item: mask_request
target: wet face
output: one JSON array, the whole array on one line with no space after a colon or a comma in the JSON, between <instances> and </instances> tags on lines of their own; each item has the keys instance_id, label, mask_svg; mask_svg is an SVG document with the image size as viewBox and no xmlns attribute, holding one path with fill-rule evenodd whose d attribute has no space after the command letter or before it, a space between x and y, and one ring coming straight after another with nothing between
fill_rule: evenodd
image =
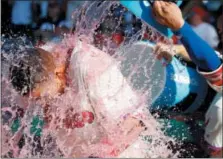
<instances>
[{"instance_id":1,"label":"wet face","mask_svg":"<svg viewBox=\"0 0 223 159\"><path fill-rule=\"evenodd\" d=\"M63 93L66 81L65 72L65 63L64 65L56 66L55 63L56 58L50 53L46 52L45 50L39 49L38 48L42 62L43 68L44 66L44 71L41 75L41 77L36 76L34 87L31 92L31 96L37 98L42 96L46 96L49 98L51 98L58 94Z\"/></svg>"}]
</instances>

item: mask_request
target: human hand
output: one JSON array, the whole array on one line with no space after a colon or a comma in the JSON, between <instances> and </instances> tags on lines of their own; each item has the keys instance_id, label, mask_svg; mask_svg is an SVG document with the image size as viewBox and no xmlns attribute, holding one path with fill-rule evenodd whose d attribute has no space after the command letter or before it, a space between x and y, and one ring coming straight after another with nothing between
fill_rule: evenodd
<instances>
[{"instance_id":1,"label":"human hand","mask_svg":"<svg viewBox=\"0 0 223 159\"><path fill-rule=\"evenodd\" d=\"M160 60L164 59L165 61L166 62L162 65L166 65L169 64L172 60L173 56L175 55L175 51L170 47L162 43L158 43L155 47L154 49L154 53L158 60Z\"/></svg>"},{"instance_id":2,"label":"human hand","mask_svg":"<svg viewBox=\"0 0 223 159\"><path fill-rule=\"evenodd\" d=\"M184 24L184 21L181 10L179 8L175 3L162 1L155 1L153 7L153 13L156 20L157 21L161 24L166 26L172 29L173 30L177 30L181 28Z\"/></svg>"}]
</instances>

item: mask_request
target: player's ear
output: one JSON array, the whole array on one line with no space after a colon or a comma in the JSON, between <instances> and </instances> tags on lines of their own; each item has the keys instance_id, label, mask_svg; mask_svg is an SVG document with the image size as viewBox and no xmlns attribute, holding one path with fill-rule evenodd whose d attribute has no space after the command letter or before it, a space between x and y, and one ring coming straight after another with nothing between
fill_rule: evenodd
<instances>
[{"instance_id":1,"label":"player's ear","mask_svg":"<svg viewBox=\"0 0 223 159\"><path fill-rule=\"evenodd\" d=\"M55 75L59 78L63 78L64 74L65 76L66 67L67 66L63 65L59 67L56 67L55 72L54 70Z\"/></svg>"}]
</instances>

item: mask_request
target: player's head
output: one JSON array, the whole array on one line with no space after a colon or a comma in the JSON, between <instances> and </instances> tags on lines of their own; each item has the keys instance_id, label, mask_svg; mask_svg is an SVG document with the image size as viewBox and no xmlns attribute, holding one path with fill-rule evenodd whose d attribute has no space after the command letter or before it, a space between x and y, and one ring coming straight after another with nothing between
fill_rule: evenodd
<instances>
[{"instance_id":1,"label":"player's head","mask_svg":"<svg viewBox=\"0 0 223 159\"><path fill-rule=\"evenodd\" d=\"M56 71L61 69L60 68L58 69L55 64L54 60L55 60L53 56L48 52L42 49L38 48L31 48L20 52L16 54L16 55L10 67L10 80L14 88L22 95L30 95L33 97L39 97L44 95L53 96L63 91L65 84L65 73L64 71L58 72Z\"/></svg>"},{"instance_id":2,"label":"player's head","mask_svg":"<svg viewBox=\"0 0 223 159\"><path fill-rule=\"evenodd\" d=\"M206 20L207 14L207 13L202 7L196 6L192 8L191 16L189 17L189 21L192 25L196 26L198 25L204 21L205 18Z\"/></svg>"}]
</instances>

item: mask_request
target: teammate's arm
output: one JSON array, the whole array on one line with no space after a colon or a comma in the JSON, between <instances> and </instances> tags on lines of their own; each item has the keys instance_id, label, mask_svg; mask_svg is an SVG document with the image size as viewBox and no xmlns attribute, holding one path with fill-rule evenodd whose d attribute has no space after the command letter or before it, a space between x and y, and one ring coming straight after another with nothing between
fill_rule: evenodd
<instances>
[{"instance_id":1,"label":"teammate's arm","mask_svg":"<svg viewBox=\"0 0 223 159\"><path fill-rule=\"evenodd\" d=\"M156 20L160 23L172 29L177 36L181 39L181 41L186 49L192 61L197 65L200 70L208 72L214 71L218 69L220 67L221 63L220 59L218 57L213 49L195 33L189 25L189 24L185 22L182 16L182 14L178 6L170 2L156 1L154 4L153 10Z\"/></svg>"}]
</instances>

